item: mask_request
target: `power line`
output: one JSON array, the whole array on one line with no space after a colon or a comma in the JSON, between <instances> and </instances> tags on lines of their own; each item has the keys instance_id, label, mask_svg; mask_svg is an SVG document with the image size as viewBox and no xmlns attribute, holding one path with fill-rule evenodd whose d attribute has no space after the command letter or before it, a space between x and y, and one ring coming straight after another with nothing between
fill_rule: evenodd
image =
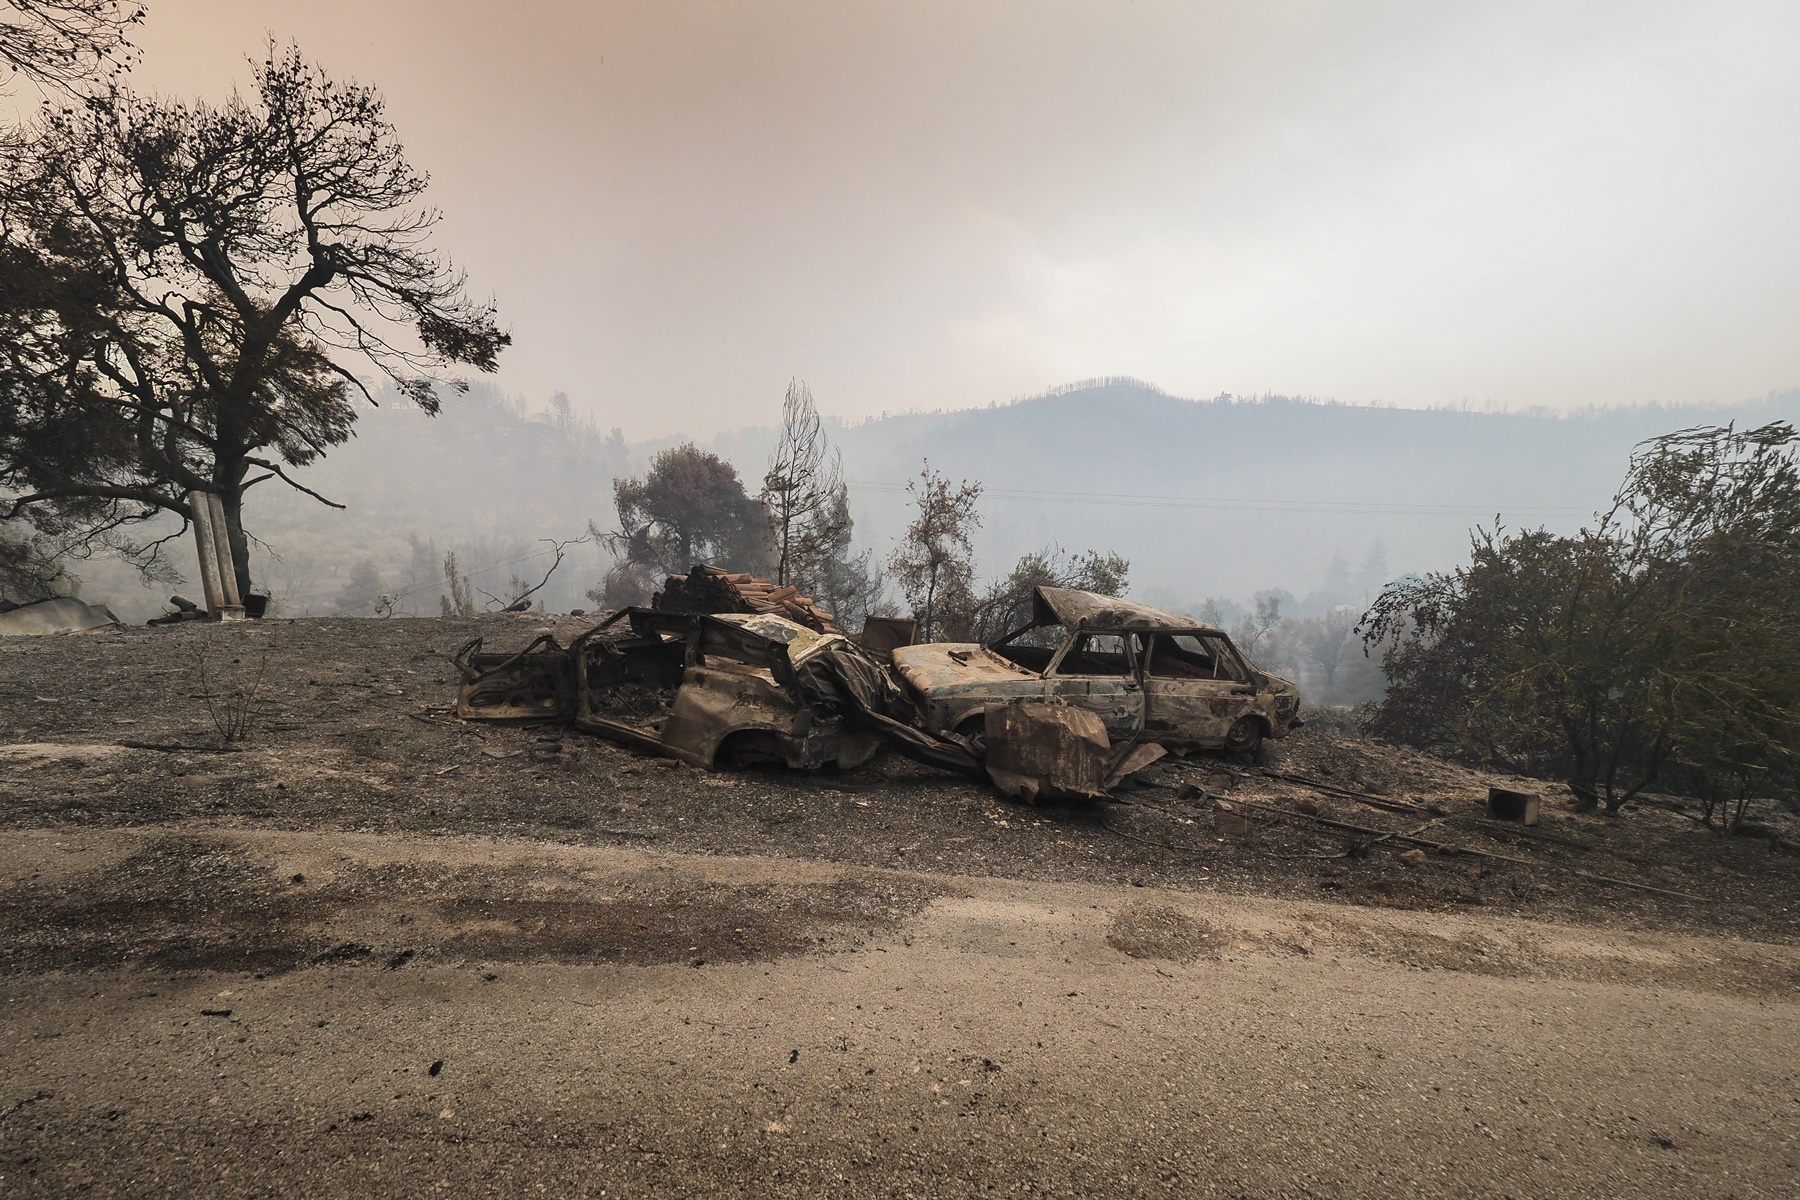
<instances>
[{"instance_id":1,"label":"power line","mask_svg":"<svg viewBox=\"0 0 1800 1200\"><path fill-rule=\"evenodd\" d=\"M983 488L983 497L1045 503L1064 503L1106 507L1143 507L1177 509L1396 516L1457 517L1492 517L1497 514L1534 517L1588 515L1591 510L1562 507L1475 506L1374 501L1285 500L1272 498L1190 497L1118 493L1094 493L1028 489ZM867 481L846 481L849 487L864 491L893 493L906 491L906 484Z\"/></svg>"}]
</instances>

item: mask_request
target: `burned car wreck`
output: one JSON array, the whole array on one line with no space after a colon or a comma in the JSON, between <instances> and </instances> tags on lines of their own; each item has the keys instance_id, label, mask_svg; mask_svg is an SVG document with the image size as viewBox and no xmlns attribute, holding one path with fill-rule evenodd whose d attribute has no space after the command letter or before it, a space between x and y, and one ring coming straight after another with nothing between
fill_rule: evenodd
<instances>
[{"instance_id":1,"label":"burned car wreck","mask_svg":"<svg viewBox=\"0 0 1800 1200\"><path fill-rule=\"evenodd\" d=\"M1265 739L1281 739L1295 724L1300 703L1295 685L1256 668L1219 629L1183 615L1108 596L1062 588L1039 587L1034 590L1032 620L988 645L939 643L903 647L893 652L894 670L913 695L928 730L973 736L984 730L988 706L1035 701L1058 703L1095 714L1112 742L1156 743L1170 750L1204 749L1253 750Z\"/></svg>"},{"instance_id":2,"label":"burned car wreck","mask_svg":"<svg viewBox=\"0 0 1800 1200\"><path fill-rule=\"evenodd\" d=\"M774 614L705 614L627 607L563 647L547 634L516 653L486 652L477 638L454 656L463 680L456 711L461 719L561 721L595 735L706 769L767 763L807 769L830 765L849 770L868 762L884 741L937 766L979 774L979 763L963 748L910 727L910 705L882 663L840 632L822 632Z\"/></svg>"},{"instance_id":3,"label":"burned car wreck","mask_svg":"<svg viewBox=\"0 0 1800 1200\"><path fill-rule=\"evenodd\" d=\"M1295 723L1299 698L1292 684L1255 669L1223 632L1190 618L1099 594L1038 587L1032 622L989 645L932 644L899 647L888 660L833 629L821 630L770 612L694 613L658 608L625 608L564 646L546 634L515 653L487 652L477 638L454 657L463 680L456 711L461 719L557 722L645 751L707 769L764 763L804 769L861 767L884 745L921 762L994 782L1010 798L1101 797L1123 778L1171 751L1214 748L1249 751L1266 738L1281 738Z\"/></svg>"}]
</instances>

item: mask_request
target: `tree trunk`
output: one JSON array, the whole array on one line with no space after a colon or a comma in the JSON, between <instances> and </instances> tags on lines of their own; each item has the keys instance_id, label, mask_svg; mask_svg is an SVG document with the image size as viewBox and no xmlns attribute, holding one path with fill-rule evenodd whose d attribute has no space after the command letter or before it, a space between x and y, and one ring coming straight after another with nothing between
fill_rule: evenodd
<instances>
[{"instance_id":1,"label":"tree trunk","mask_svg":"<svg viewBox=\"0 0 1800 1200\"><path fill-rule=\"evenodd\" d=\"M776 579L778 585L785 586L789 581L792 512L789 494L777 491L777 495L781 496L782 500L779 541L780 547Z\"/></svg>"},{"instance_id":2,"label":"tree trunk","mask_svg":"<svg viewBox=\"0 0 1800 1200\"><path fill-rule=\"evenodd\" d=\"M248 562L248 540L245 533L242 518L244 490L242 484L247 471L247 464L240 463L223 471L216 485L223 505L229 549L240 598L249 595L251 578Z\"/></svg>"},{"instance_id":3,"label":"tree trunk","mask_svg":"<svg viewBox=\"0 0 1800 1200\"><path fill-rule=\"evenodd\" d=\"M1574 797L1577 811L1586 812L1594 812L1599 806L1598 797L1591 783L1586 783L1574 780L1570 780L1567 785Z\"/></svg>"},{"instance_id":4,"label":"tree trunk","mask_svg":"<svg viewBox=\"0 0 1800 1200\"><path fill-rule=\"evenodd\" d=\"M925 610L922 621L923 635L920 640L927 643L935 641L935 595L937 584L937 571L934 566L930 571L927 584Z\"/></svg>"}]
</instances>

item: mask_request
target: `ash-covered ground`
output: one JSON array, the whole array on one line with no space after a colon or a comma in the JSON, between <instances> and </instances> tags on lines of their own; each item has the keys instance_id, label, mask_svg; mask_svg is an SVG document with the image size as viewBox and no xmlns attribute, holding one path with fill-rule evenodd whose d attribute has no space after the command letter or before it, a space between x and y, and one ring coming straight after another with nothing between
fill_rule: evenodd
<instances>
[{"instance_id":1,"label":"ash-covered ground","mask_svg":"<svg viewBox=\"0 0 1800 1200\"><path fill-rule=\"evenodd\" d=\"M450 713L457 681L447 656L476 634L502 649L549 629L567 641L592 619L522 615L470 619L318 620L122 629L91 635L11 640L0 676L0 822L15 827L183 826L489 836L687 853L798 858L912 871L1214 891L1388 907L1481 910L1636 928L1709 930L1783 941L1800 932L1800 822L1772 807L1754 814L1774 837L1721 838L1661 801L1632 804L1619 816L1574 813L1555 784L1485 775L1395 747L1301 730L1251 761L1211 755L1167 759L1120 792L1117 804L1022 807L1000 802L989 789L886 753L859 772L701 772L559 727L458 723ZM1544 818L1534 831L1482 816L1490 783L1541 792ZM221 739L232 693L253 693L241 742ZM1220 796L1251 821L1247 835L1219 836L1212 811ZM1401 856L1420 841L1494 856L1443 852ZM1329 829L1309 814L1376 832ZM1298 776L1339 790L1329 792L1270 775Z\"/></svg>"}]
</instances>

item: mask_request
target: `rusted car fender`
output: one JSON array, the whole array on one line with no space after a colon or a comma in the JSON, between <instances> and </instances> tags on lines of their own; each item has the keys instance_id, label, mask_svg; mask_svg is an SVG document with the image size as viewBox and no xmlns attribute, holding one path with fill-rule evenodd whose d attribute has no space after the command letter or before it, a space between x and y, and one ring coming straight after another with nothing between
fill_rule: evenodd
<instances>
[{"instance_id":1,"label":"rusted car fender","mask_svg":"<svg viewBox=\"0 0 1800 1200\"><path fill-rule=\"evenodd\" d=\"M816 716L810 709L800 708L771 680L758 673L716 668L689 667L661 736L665 752L696 767L713 768L722 749L737 739L751 738L757 749L798 769L814 769L831 763L848 770L867 763L879 749L880 741L873 733L848 728L840 721Z\"/></svg>"}]
</instances>

